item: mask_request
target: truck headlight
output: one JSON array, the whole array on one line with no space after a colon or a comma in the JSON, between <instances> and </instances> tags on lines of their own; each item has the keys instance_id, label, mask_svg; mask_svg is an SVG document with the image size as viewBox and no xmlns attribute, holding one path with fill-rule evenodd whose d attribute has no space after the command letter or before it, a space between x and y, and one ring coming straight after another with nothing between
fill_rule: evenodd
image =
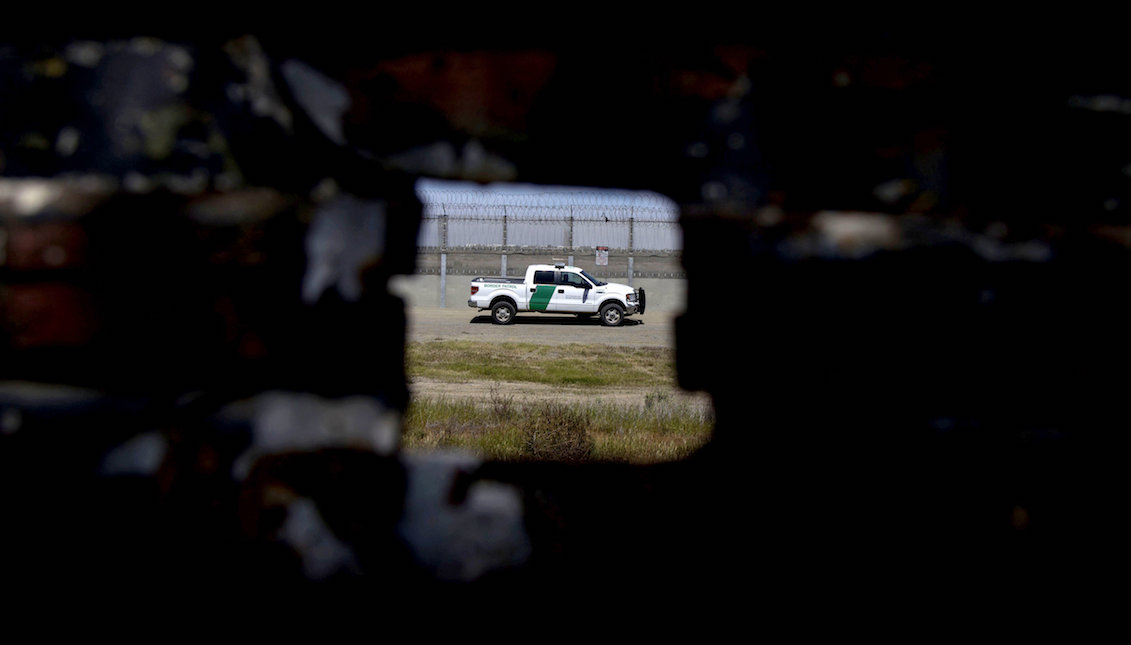
<instances>
[{"instance_id":1,"label":"truck headlight","mask_svg":"<svg viewBox=\"0 0 1131 645\"><path fill-rule=\"evenodd\" d=\"M628 293L626 296L626 300L629 302L635 302L637 298L636 294L637 293L633 292L632 293Z\"/></svg>"}]
</instances>

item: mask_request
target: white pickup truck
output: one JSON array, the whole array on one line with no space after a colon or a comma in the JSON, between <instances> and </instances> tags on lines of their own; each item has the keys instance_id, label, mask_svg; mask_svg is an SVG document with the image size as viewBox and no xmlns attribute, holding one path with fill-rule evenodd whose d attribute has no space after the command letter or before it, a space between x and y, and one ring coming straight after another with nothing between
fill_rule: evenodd
<instances>
[{"instance_id":1,"label":"white pickup truck","mask_svg":"<svg viewBox=\"0 0 1131 645\"><path fill-rule=\"evenodd\" d=\"M634 289L630 286L599 280L580 268L559 263L551 264L536 264L528 266L524 278L495 277L476 277L471 282L468 306L480 310L490 310L493 322L497 324L511 324L519 312L532 312L570 314L581 316L599 315L602 323L607 326L620 326L626 316L645 313L645 294L643 289Z\"/></svg>"}]
</instances>

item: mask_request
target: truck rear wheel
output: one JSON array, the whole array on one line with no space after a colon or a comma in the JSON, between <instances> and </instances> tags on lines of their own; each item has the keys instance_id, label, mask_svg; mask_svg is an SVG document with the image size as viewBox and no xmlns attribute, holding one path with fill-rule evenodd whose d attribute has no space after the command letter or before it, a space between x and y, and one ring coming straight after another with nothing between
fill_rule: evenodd
<instances>
[{"instance_id":1,"label":"truck rear wheel","mask_svg":"<svg viewBox=\"0 0 1131 645\"><path fill-rule=\"evenodd\" d=\"M600 315L602 324L606 326L619 326L623 323L624 317L624 310L619 304L611 303L601 307Z\"/></svg>"},{"instance_id":2,"label":"truck rear wheel","mask_svg":"<svg viewBox=\"0 0 1131 645\"><path fill-rule=\"evenodd\" d=\"M492 306L492 323L504 325L512 323L514 320L516 312L515 307L509 302L505 301L501 301Z\"/></svg>"}]
</instances>

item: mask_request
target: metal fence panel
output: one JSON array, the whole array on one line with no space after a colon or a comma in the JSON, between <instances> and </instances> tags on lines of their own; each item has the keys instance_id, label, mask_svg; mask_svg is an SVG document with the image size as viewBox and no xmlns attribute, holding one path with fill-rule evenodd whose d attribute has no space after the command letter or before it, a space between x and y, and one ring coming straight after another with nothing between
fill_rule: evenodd
<instances>
[{"instance_id":1,"label":"metal fence panel","mask_svg":"<svg viewBox=\"0 0 1131 645\"><path fill-rule=\"evenodd\" d=\"M575 224L575 234L574 238L575 246L587 247L606 246L615 249L629 249L629 222L611 221L607 222L589 221L582 221Z\"/></svg>"},{"instance_id":2,"label":"metal fence panel","mask_svg":"<svg viewBox=\"0 0 1131 645\"><path fill-rule=\"evenodd\" d=\"M570 247L570 227L568 221L537 220L531 221L518 220L513 222L508 220L507 231L507 246L564 247Z\"/></svg>"},{"instance_id":3,"label":"metal fence panel","mask_svg":"<svg viewBox=\"0 0 1131 645\"><path fill-rule=\"evenodd\" d=\"M682 230L678 223L672 222L635 221L633 233L634 242L632 247L636 249L649 250L675 251L682 249L683 241Z\"/></svg>"},{"instance_id":4,"label":"metal fence panel","mask_svg":"<svg viewBox=\"0 0 1131 645\"><path fill-rule=\"evenodd\" d=\"M446 191L434 190L417 190L425 208L418 245L427 248L494 248L535 247L573 249L603 246L619 250L678 251L683 247L676 206L664 197L650 193L631 193L612 191L608 193L573 191L502 195L479 191Z\"/></svg>"},{"instance_id":5,"label":"metal fence panel","mask_svg":"<svg viewBox=\"0 0 1131 645\"><path fill-rule=\"evenodd\" d=\"M679 251L682 247L682 231L677 223L641 221L605 221L582 220L566 221L509 219L497 218L472 219L450 216L447 220L448 237L446 246L450 248L469 247L539 247L590 248L600 246L621 250L631 249L645 251ZM442 248L443 244L442 226L444 221L443 217L425 217L421 224L417 245L423 248ZM504 225L506 233L504 245Z\"/></svg>"},{"instance_id":6,"label":"metal fence panel","mask_svg":"<svg viewBox=\"0 0 1131 645\"><path fill-rule=\"evenodd\" d=\"M502 218L478 219L456 218L448 217L448 235L447 246L452 247L486 245L501 245L503 236L503 222Z\"/></svg>"},{"instance_id":7,"label":"metal fence panel","mask_svg":"<svg viewBox=\"0 0 1131 645\"><path fill-rule=\"evenodd\" d=\"M434 217L424 217L420 224L417 243L417 247L430 248L440 248L442 241L440 225L443 219Z\"/></svg>"}]
</instances>

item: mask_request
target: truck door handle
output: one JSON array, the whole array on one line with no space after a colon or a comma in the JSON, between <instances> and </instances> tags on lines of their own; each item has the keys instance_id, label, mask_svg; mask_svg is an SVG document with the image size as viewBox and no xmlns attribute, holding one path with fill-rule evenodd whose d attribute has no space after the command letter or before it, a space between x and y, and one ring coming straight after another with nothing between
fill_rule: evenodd
<instances>
[{"instance_id":1,"label":"truck door handle","mask_svg":"<svg viewBox=\"0 0 1131 645\"><path fill-rule=\"evenodd\" d=\"M536 292L536 288L531 288L530 291L532 293Z\"/></svg>"},{"instance_id":2,"label":"truck door handle","mask_svg":"<svg viewBox=\"0 0 1131 645\"><path fill-rule=\"evenodd\" d=\"M564 289L558 289L558 293L564 293Z\"/></svg>"}]
</instances>

